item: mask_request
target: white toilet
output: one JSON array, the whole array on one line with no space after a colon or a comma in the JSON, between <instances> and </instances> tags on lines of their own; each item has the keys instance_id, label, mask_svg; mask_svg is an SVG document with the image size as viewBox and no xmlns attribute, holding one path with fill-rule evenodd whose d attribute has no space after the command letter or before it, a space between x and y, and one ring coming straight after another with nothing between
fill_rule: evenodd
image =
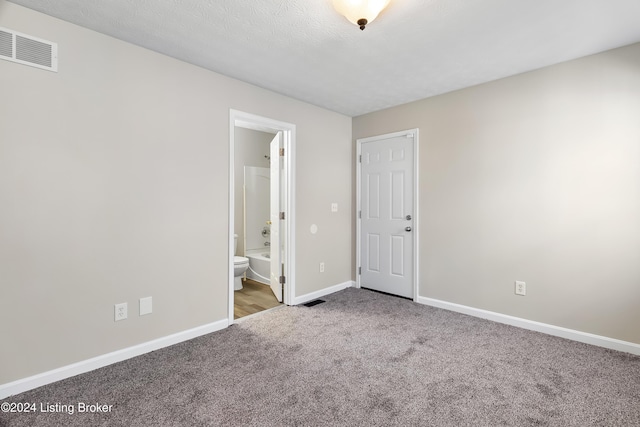
<instances>
[{"instance_id":1,"label":"white toilet","mask_svg":"<svg viewBox=\"0 0 640 427\"><path fill-rule=\"evenodd\" d=\"M243 289L242 281L242 277L245 272L249 266L249 259L245 257L238 256L234 256L234 285L234 290L239 290ZM234 255L237 250L237 243L238 235L234 233Z\"/></svg>"}]
</instances>

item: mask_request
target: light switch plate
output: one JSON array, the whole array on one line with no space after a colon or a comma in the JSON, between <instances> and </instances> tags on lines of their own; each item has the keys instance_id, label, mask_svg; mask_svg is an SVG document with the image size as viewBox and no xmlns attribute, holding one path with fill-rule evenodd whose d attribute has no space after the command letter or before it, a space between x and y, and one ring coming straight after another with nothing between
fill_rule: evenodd
<instances>
[{"instance_id":1,"label":"light switch plate","mask_svg":"<svg viewBox=\"0 0 640 427\"><path fill-rule=\"evenodd\" d=\"M148 297L144 298L140 298L139 303L139 310L140 316L150 314L152 313L152 297Z\"/></svg>"}]
</instances>

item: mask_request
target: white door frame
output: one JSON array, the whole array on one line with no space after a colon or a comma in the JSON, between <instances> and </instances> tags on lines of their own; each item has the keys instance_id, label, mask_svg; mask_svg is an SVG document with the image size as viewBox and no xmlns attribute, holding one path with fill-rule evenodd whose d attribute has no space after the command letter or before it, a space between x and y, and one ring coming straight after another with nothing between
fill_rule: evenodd
<instances>
[{"instance_id":1,"label":"white door frame","mask_svg":"<svg viewBox=\"0 0 640 427\"><path fill-rule=\"evenodd\" d=\"M235 129L237 127L272 133L283 132L283 144L285 152L283 169L284 173L285 217L282 226L284 230L284 250L283 259L286 281L284 288L283 302L288 305L292 305L295 293L295 172L294 168L296 131L296 125L231 109L230 108L229 168L229 224L228 265L228 325L234 324L234 226L235 192L234 169Z\"/></svg>"},{"instance_id":2,"label":"white door frame","mask_svg":"<svg viewBox=\"0 0 640 427\"><path fill-rule=\"evenodd\" d=\"M418 179L419 171L418 167L419 151L419 128L364 138L360 138L356 140L356 193L356 269L355 273L356 279L356 288L361 288L361 280L360 269L362 264L361 259L361 179L362 169L361 156L363 143L405 136L413 135L414 177L413 187L414 189L413 196L414 200L413 227L413 301L418 302L419 266L419 203Z\"/></svg>"}]
</instances>

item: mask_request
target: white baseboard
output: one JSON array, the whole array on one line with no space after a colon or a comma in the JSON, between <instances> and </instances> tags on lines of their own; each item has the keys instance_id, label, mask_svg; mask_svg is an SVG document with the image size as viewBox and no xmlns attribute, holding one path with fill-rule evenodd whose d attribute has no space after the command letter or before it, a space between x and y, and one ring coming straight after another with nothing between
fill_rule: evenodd
<instances>
[{"instance_id":1,"label":"white baseboard","mask_svg":"<svg viewBox=\"0 0 640 427\"><path fill-rule=\"evenodd\" d=\"M633 343L565 328L520 318L457 304L430 298L422 297L418 297L417 302L423 304L456 312L501 323L568 339L584 343L637 355L640 355L640 344Z\"/></svg>"},{"instance_id":2,"label":"white baseboard","mask_svg":"<svg viewBox=\"0 0 640 427\"><path fill-rule=\"evenodd\" d=\"M157 339L127 348L102 355L29 377L0 385L0 400L48 384L97 369L103 367L188 340L226 328L229 324L228 319L224 319L219 321Z\"/></svg>"},{"instance_id":3,"label":"white baseboard","mask_svg":"<svg viewBox=\"0 0 640 427\"><path fill-rule=\"evenodd\" d=\"M307 302L342 290L351 287L355 286L355 281L348 281L343 283L339 284L314 292L300 296L294 298L293 305L297 305L302 304Z\"/></svg>"}]
</instances>

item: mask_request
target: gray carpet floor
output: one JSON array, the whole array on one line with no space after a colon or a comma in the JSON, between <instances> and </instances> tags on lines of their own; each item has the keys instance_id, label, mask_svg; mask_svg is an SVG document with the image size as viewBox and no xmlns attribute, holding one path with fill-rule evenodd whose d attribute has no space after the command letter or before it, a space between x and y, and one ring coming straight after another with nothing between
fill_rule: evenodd
<instances>
[{"instance_id":1,"label":"gray carpet floor","mask_svg":"<svg viewBox=\"0 0 640 427\"><path fill-rule=\"evenodd\" d=\"M430 307L365 290L349 289L324 297L326 302L312 307L284 307L247 320L230 328L12 397L4 401L69 405L77 409L79 403L114 405L109 413L46 413L14 414L0 413L1 426L387 426L640 426L640 357L575 342Z\"/></svg>"}]
</instances>

